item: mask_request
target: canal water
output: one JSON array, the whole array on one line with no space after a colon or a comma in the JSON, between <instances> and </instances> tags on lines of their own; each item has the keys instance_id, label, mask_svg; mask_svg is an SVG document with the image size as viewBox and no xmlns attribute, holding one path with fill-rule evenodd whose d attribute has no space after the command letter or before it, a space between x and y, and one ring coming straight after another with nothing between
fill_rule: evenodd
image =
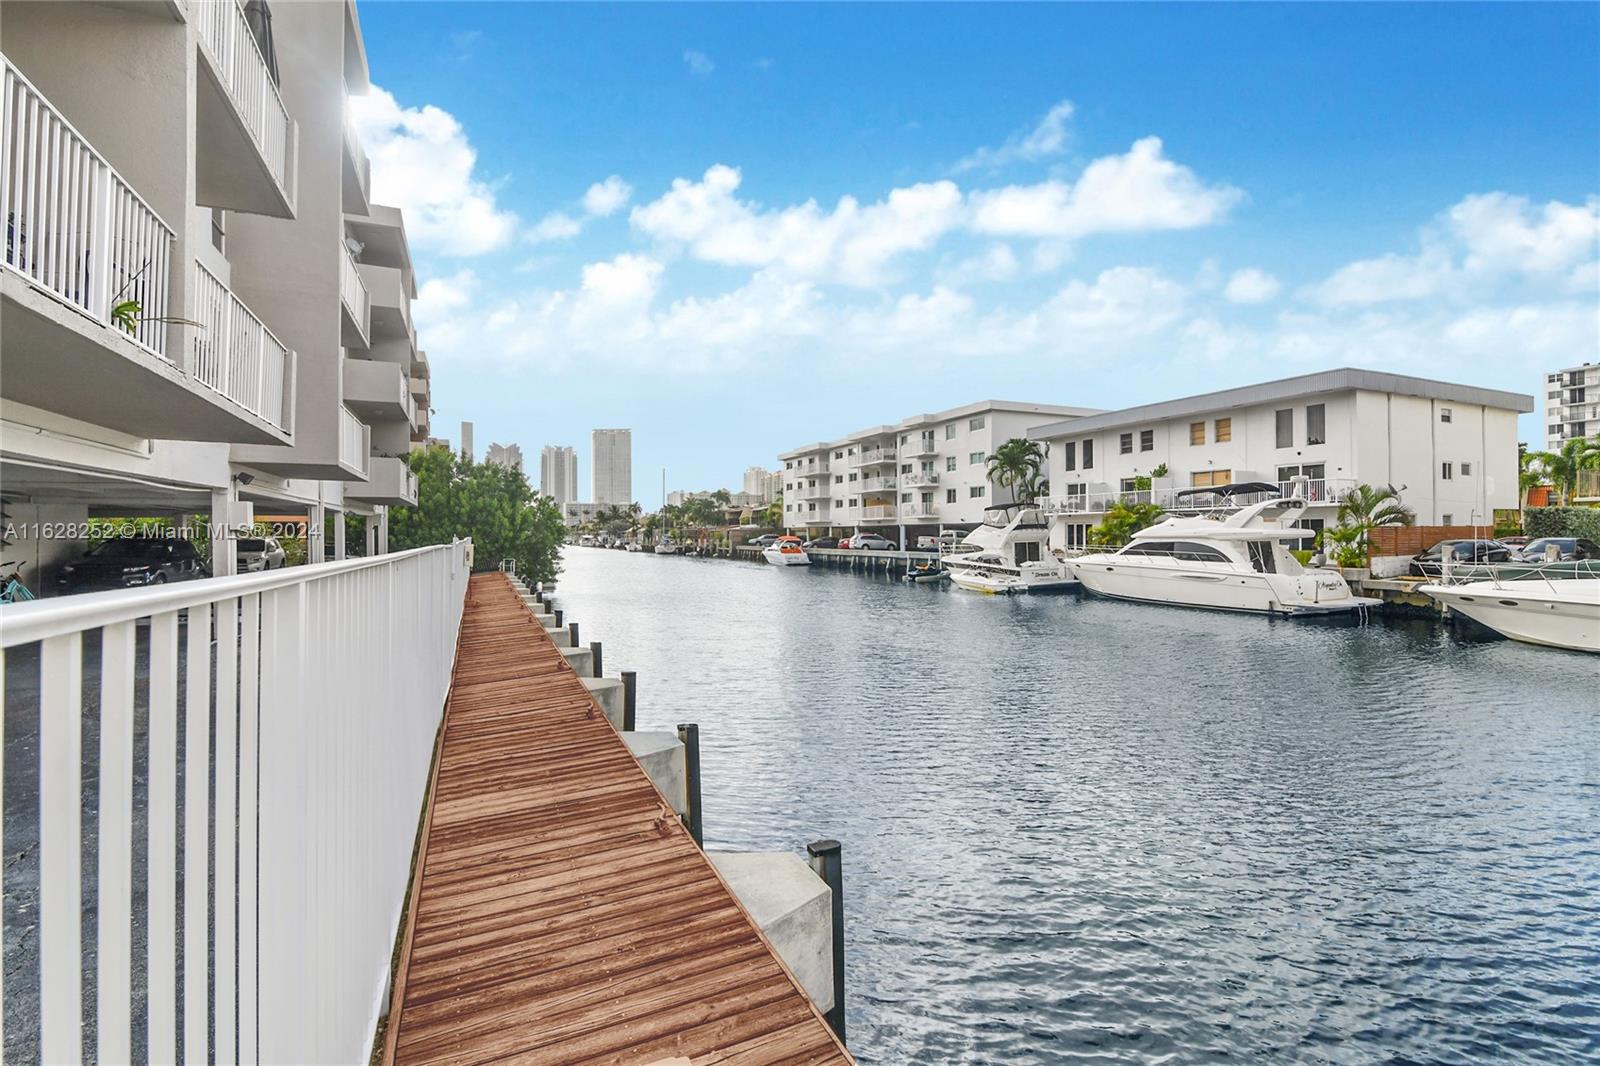
<instances>
[{"instance_id":1,"label":"canal water","mask_svg":"<svg viewBox=\"0 0 1600 1066\"><path fill-rule=\"evenodd\" d=\"M996 598L816 567L806 569L568 548L556 600L603 649L607 671L639 671L639 729L700 724L707 847L800 851L808 840L835 836L845 845L849 1044L863 1063L1574 1062L1600 1057L1600 665L1595 658L1524 646L1428 621L1298 622L1126 604L1074 595Z\"/></svg>"}]
</instances>

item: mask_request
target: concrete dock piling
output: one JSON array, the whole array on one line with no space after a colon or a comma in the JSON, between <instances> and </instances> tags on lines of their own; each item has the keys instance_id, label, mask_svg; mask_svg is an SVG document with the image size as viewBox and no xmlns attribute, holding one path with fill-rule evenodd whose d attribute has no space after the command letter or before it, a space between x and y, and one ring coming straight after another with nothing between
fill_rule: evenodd
<instances>
[{"instance_id":1,"label":"concrete dock piling","mask_svg":"<svg viewBox=\"0 0 1600 1066\"><path fill-rule=\"evenodd\" d=\"M824 1014L842 1043L846 1041L846 1025L843 1004L844 974L844 917L841 846L837 840L825 839L807 845L812 868L828 887L831 905L830 923L831 927L832 984L837 992L834 1001Z\"/></svg>"},{"instance_id":2,"label":"concrete dock piling","mask_svg":"<svg viewBox=\"0 0 1600 1066\"><path fill-rule=\"evenodd\" d=\"M699 736L697 723L677 725L677 737L685 750L687 792L688 796L688 828L697 845L704 846L701 786Z\"/></svg>"},{"instance_id":3,"label":"concrete dock piling","mask_svg":"<svg viewBox=\"0 0 1600 1066\"><path fill-rule=\"evenodd\" d=\"M623 699L622 724L621 728L625 731L633 731L636 726L637 686L637 675L635 671L622 671L620 675L624 693Z\"/></svg>"}]
</instances>

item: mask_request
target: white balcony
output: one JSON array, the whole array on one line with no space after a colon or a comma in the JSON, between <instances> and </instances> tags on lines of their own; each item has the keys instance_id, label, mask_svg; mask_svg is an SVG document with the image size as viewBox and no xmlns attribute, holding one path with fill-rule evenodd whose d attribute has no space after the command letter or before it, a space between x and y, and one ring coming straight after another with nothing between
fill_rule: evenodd
<instances>
[{"instance_id":1,"label":"white balcony","mask_svg":"<svg viewBox=\"0 0 1600 1066\"><path fill-rule=\"evenodd\" d=\"M286 218L295 217L297 126L289 116L239 0L192 0L188 16L195 26L202 60L197 85L197 199L202 205Z\"/></svg>"},{"instance_id":2,"label":"white balcony","mask_svg":"<svg viewBox=\"0 0 1600 1066\"><path fill-rule=\"evenodd\" d=\"M805 500L830 499L833 494L833 486L825 481L824 481L802 487L796 494L797 498Z\"/></svg>"},{"instance_id":3,"label":"white balcony","mask_svg":"<svg viewBox=\"0 0 1600 1066\"><path fill-rule=\"evenodd\" d=\"M865 505L860 508L860 521L865 522L879 523L896 521L899 515L898 506L891 504L885 505Z\"/></svg>"},{"instance_id":4,"label":"white balcony","mask_svg":"<svg viewBox=\"0 0 1600 1066\"><path fill-rule=\"evenodd\" d=\"M896 462L897 457L894 448L881 448L868 451L862 451L852 458L851 465L855 467L862 467Z\"/></svg>"},{"instance_id":5,"label":"white balcony","mask_svg":"<svg viewBox=\"0 0 1600 1066\"><path fill-rule=\"evenodd\" d=\"M362 262L357 264L361 280L370 295L370 328L369 337L372 342L391 340L408 341L412 350L415 351L415 334L411 318L410 297L405 274L398 268Z\"/></svg>"},{"instance_id":6,"label":"white balcony","mask_svg":"<svg viewBox=\"0 0 1600 1066\"><path fill-rule=\"evenodd\" d=\"M921 437L910 441L902 447L902 452L905 457L923 457L936 456L938 452L938 445L933 437Z\"/></svg>"},{"instance_id":7,"label":"white balcony","mask_svg":"<svg viewBox=\"0 0 1600 1066\"><path fill-rule=\"evenodd\" d=\"M901 485L906 488L937 487L939 483L939 474L934 472L917 472L900 476Z\"/></svg>"},{"instance_id":8,"label":"white balcony","mask_svg":"<svg viewBox=\"0 0 1600 1066\"><path fill-rule=\"evenodd\" d=\"M341 405L339 412L339 447L338 458L340 466L364 479L368 476L370 468L370 427L350 411Z\"/></svg>"},{"instance_id":9,"label":"white balcony","mask_svg":"<svg viewBox=\"0 0 1600 1066\"><path fill-rule=\"evenodd\" d=\"M803 517L804 524L810 526L829 526L831 522L830 512L826 510L820 510L816 512L807 512Z\"/></svg>"},{"instance_id":10,"label":"white balcony","mask_svg":"<svg viewBox=\"0 0 1600 1066\"><path fill-rule=\"evenodd\" d=\"M359 267L348 247L341 243L340 256L341 343L344 347L366 349L370 347L371 333L371 296L362 278Z\"/></svg>"},{"instance_id":11,"label":"white balcony","mask_svg":"<svg viewBox=\"0 0 1600 1066\"><path fill-rule=\"evenodd\" d=\"M370 459L370 468L366 482L348 482L345 487L345 496L349 499L392 506L414 506L417 498L417 480L404 459L393 456L375 456Z\"/></svg>"},{"instance_id":12,"label":"white balcony","mask_svg":"<svg viewBox=\"0 0 1600 1066\"><path fill-rule=\"evenodd\" d=\"M865 493L884 492L891 492L897 490L898 482L896 476L880 476L882 477L865 478L860 483L860 491Z\"/></svg>"},{"instance_id":13,"label":"white balcony","mask_svg":"<svg viewBox=\"0 0 1600 1066\"><path fill-rule=\"evenodd\" d=\"M938 505L930 500L925 502L912 502L902 504L900 508L900 517L909 520L933 520L938 518Z\"/></svg>"},{"instance_id":14,"label":"white balcony","mask_svg":"<svg viewBox=\"0 0 1600 1066\"><path fill-rule=\"evenodd\" d=\"M1179 498L1178 493L1203 491L1203 487L1164 487L1138 491L1085 493L1042 498L1037 503L1045 514L1102 514L1111 504L1120 503L1125 505L1154 504L1166 510L1205 511L1260 502L1271 497L1264 493L1232 497L1231 505L1220 498L1204 495ZM1278 496L1304 498L1310 506L1337 506L1358 483L1352 479L1316 479L1305 481L1278 481Z\"/></svg>"},{"instance_id":15,"label":"white balcony","mask_svg":"<svg viewBox=\"0 0 1600 1066\"><path fill-rule=\"evenodd\" d=\"M205 313L199 305L190 313L173 299L174 231L10 61L4 58L4 102L0 107L0 213L6 218L0 341L6 361L0 392L6 399L139 437L272 444L288 443L281 398L220 389L210 367L185 367L184 319ZM217 402L218 392L233 402Z\"/></svg>"},{"instance_id":16,"label":"white balcony","mask_svg":"<svg viewBox=\"0 0 1600 1066\"><path fill-rule=\"evenodd\" d=\"M344 403L365 421L415 421L415 403L407 386L407 379L398 364L374 360L346 358L343 364Z\"/></svg>"},{"instance_id":17,"label":"white balcony","mask_svg":"<svg viewBox=\"0 0 1600 1066\"><path fill-rule=\"evenodd\" d=\"M195 317L199 325L194 332L193 371L196 379L225 398L280 429L291 432L296 365L295 355L228 289L197 261L195 265Z\"/></svg>"}]
</instances>

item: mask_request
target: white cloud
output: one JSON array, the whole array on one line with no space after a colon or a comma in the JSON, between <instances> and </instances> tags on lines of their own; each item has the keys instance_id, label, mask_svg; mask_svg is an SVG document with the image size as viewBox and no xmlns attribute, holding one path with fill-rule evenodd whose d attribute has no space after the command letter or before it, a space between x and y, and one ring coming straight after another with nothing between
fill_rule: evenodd
<instances>
[{"instance_id":1,"label":"white cloud","mask_svg":"<svg viewBox=\"0 0 1600 1066\"><path fill-rule=\"evenodd\" d=\"M1223 291L1225 298L1234 303L1249 304L1263 303L1274 299L1282 289L1281 283L1273 276L1257 268L1246 268L1237 271L1231 276Z\"/></svg>"},{"instance_id":2,"label":"white cloud","mask_svg":"<svg viewBox=\"0 0 1600 1066\"><path fill-rule=\"evenodd\" d=\"M603 181L590 185L583 198L584 211L592 217L608 217L624 207L631 198L633 191L632 187L618 175L611 175Z\"/></svg>"},{"instance_id":3,"label":"white cloud","mask_svg":"<svg viewBox=\"0 0 1600 1066\"><path fill-rule=\"evenodd\" d=\"M1019 260L1009 245L1002 243L994 243L978 254L963 259L948 270L943 271L942 278L946 283L958 285L979 282L990 283L1010 280L1020 272Z\"/></svg>"},{"instance_id":4,"label":"white cloud","mask_svg":"<svg viewBox=\"0 0 1600 1066\"><path fill-rule=\"evenodd\" d=\"M1464 267L1470 271L1554 273L1566 270L1584 260L1592 259L1600 242L1600 198L1591 198L1582 205L1552 201L1538 209L1527 198L1494 191L1487 194L1468 196L1449 210L1448 217L1454 232L1466 251Z\"/></svg>"},{"instance_id":5,"label":"white cloud","mask_svg":"<svg viewBox=\"0 0 1600 1066\"><path fill-rule=\"evenodd\" d=\"M953 169L957 173L980 168L993 168L1019 161L1035 161L1061 154L1065 150L1068 137L1068 123L1074 112L1074 105L1069 101L1063 100L1052 106L1042 119L1031 129L1015 132L999 147L983 147L958 162Z\"/></svg>"},{"instance_id":6,"label":"white cloud","mask_svg":"<svg viewBox=\"0 0 1600 1066\"><path fill-rule=\"evenodd\" d=\"M1136 142L1127 154L1103 157L1091 163L1075 183L1054 179L1033 185L1016 185L972 194L973 226L979 232L997 235L1072 238L1094 233L1186 229L1217 223L1244 195L1230 186L1207 186L1189 169L1164 157L1160 138L1146 137Z\"/></svg>"},{"instance_id":7,"label":"white cloud","mask_svg":"<svg viewBox=\"0 0 1600 1066\"><path fill-rule=\"evenodd\" d=\"M463 269L450 276L430 278L419 286L417 298L413 303L413 314L419 326L426 326L430 321L446 318L468 307L479 284L477 275L469 269Z\"/></svg>"},{"instance_id":8,"label":"white cloud","mask_svg":"<svg viewBox=\"0 0 1600 1066\"><path fill-rule=\"evenodd\" d=\"M669 191L655 201L633 208L629 220L638 231L660 242L683 246L698 259L728 265L779 269L785 276L855 285L881 284L891 261L906 252L926 249L959 224L962 216L961 193L952 182L941 181L892 190L883 201L863 206L854 197L844 196L830 212L811 202L770 211L735 196L742 179L740 170L717 163L706 171L701 180L675 179Z\"/></svg>"},{"instance_id":9,"label":"white cloud","mask_svg":"<svg viewBox=\"0 0 1600 1066\"><path fill-rule=\"evenodd\" d=\"M1402 256L1391 254L1347 264L1313 289L1311 294L1316 301L1327 306L1363 305L1421 299L1435 295L1448 285L1454 269L1447 255L1438 250L1432 250L1418 256Z\"/></svg>"},{"instance_id":10,"label":"white cloud","mask_svg":"<svg viewBox=\"0 0 1600 1066\"><path fill-rule=\"evenodd\" d=\"M371 161L373 200L403 209L409 238L421 248L461 257L482 255L508 244L517 230L517 217L497 205L494 187L475 174L477 155L460 123L451 114L430 104L417 108L401 107L390 93L375 86L367 96L351 97L352 113L363 145Z\"/></svg>"},{"instance_id":11,"label":"white cloud","mask_svg":"<svg viewBox=\"0 0 1600 1066\"><path fill-rule=\"evenodd\" d=\"M685 50L682 55L683 61L692 75L699 77L707 77L714 71L715 66L711 59L703 52L696 50Z\"/></svg>"},{"instance_id":12,"label":"white cloud","mask_svg":"<svg viewBox=\"0 0 1600 1066\"><path fill-rule=\"evenodd\" d=\"M539 243L569 239L579 234L582 229L582 222L562 212L553 212L547 215L525 233L526 239L533 243Z\"/></svg>"}]
</instances>

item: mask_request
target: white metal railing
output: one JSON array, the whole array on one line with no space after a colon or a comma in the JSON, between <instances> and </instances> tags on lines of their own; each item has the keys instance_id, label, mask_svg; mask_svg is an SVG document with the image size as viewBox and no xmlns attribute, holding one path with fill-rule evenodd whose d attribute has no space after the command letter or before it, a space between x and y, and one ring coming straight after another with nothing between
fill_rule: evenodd
<instances>
[{"instance_id":1,"label":"white metal railing","mask_svg":"<svg viewBox=\"0 0 1600 1066\"><path fill-rule=\"evenodd\" d=\"M1203 488L1163 487L1136 491L1102 492L1043 497L1037 501L1041 510L1047 514L1080 513L1100 513L1113 503L1128 505L1153 503L1165 509L1209 509L1218 501L1229 507L1257 503L1272 497L1265 493L1246 494L1232 497L1231 502L1218 497L1202 496L1179 499L1177 494ZM1307 481L1279 481L1277 495L1288 498L1299 497L1314 505L1335 505L1341 502L1357 484L1353 479L1316 479Z\"/></svg>"},{"instance_id":2,"label":"white metal railing","mask_svg":"<svg viewBox=\"0 0 1600 1066\"><path fill-rule=\"evenodd\" d=\"M897 454L893 448L882 448L873 450L860 452L853 458L852 466L862 466L885 462L894 462Z\"/></svg>"},{"instance_id":3,"label":"white metal railing","mask_svg":"<svg viewBox=\"0 0 1600 1066\"><path fill-rule=\"evenodd\" d=\"M414 503L417 499L418 491L418 478L416 474L407 467L404 472L405 492L404 494L406 498Z\"/></svg>"},{"instance_id":4,"label":"white metal railing","mask_svg":"<svg viewBox=\"0 0 1600 1066\"><path fill-rule=\"evenodd\" d=\"M898 509L896 505L867 505L860 508L860 517L862 521L891 520L897 517Z\"/></svg>"},{"instance_id":5,"label":"white metal railing","mask_svg":"<svg viewBox=\"0 0 1600 1066\"><path fill-rule=\"evenodd\" d=\"M340 294L342 300L356 322L364 339L370 335L370 318L371 296L360 274L358 265L348 246L341 241Z\"/></svg>"},{"instance_id":6,"label":"white metal railing","mask_svg":"<svg viewBox=\"0 0 1600 1066\"><path fill-rule=\"evenodd\" d=\"M926 455L937 454L938 448L936 440L930 437L922 437L908 442L901 447L905 455Z\"/></svg>"},{"instance_id":7,"label":"white metal railing","mask_svg":"<svg viewBox=\"0 0 1600 1066\"><path fill-rule=\"evenodd\" d=\"M0 135L0 209L5 225L4 264L94 319L123 331L132 323L131 338L146 349L166 359L168 307L173 231L9 60L4 57L3 124Z\"/></svg>"},{"instance_id":8,"label":"white metal railing","mask_svg":"<svg viewBox=\"0 0 1600 1066\"><path fill-rule=\"evenodd\" d=\"M363 476L368 475L370 468L370 427L341 404L339 414L339 460L341 464L359 469Z\"/></svg>"},{"instance_id":9,"label":"white metal railing","mask_svg":"<svg viewBox=\"0 0 1600 1066\"><path fill-rule=\"evenodd\" d=\"M5 893L37 921L37 959L8 967L8 998L38 1004L38 1015L3 1035L8 1049L35 1039L27 1059L48 1062L81 1061L85 1033L94 1032L98 1062L132 1062L133 1032L146 1032L148 1062L174 1062L181 1032L186 1062L365 1062L384 997L437 730L448 688L471 560L470 541L387 555L221 578L0 606L0 661L12 707L32 706L7 722L13 786L4 795L4 823L38 825L38 845L4 867ZM86 997L82 971L92 958L93 997ZM85 885L81 858L88 853L96 873ZM97 745L83 751L86 723Z\"/></svg>"},{"instance_id":10,"label":"white metal railing","mask_svg":"<svg viewBox=\"0 0 1600 1066\"><path fill-rule=\"evenodd\" d=\"M868 478L863 479L860 485L860 492L873 492L888 491L896 489L898 485L897 477L889 476Z\"/></svg>"},{"instance_id":11,"label":"white metal railing","mask_svg":"<svg viewBox=\"0 0 1600 1066\"><path fill-rule=\"evenodd\" d=\"M279 187L292 194L291 121L239 0L196 0L193 16L199 38L220 75L226 90Z\"/></svg>"},{"instance_id":12,"label":"white metal railing","mask_svg":"<svg viewBox=\"0 0 1600 1066\"><path fill-rule=\"evenodd\" d=\"M926 486L937 486L939 482L939 474L934 472L918 472L909 474L901 475L901 482L904 487L911 488Z\"/></svg>"},{"instance_id":13,"label":"white metal railing","mask_svg":"<svg viewBox=\"0 0 1600 1066\"><path fill-rule=\"evenodd\" d=\"M194 362L192 371L196 379L245 409L284 430L285 422L285 383L292 379L293 353L225 286L196 260L194 314L199 325L194 334Z\"/></svg>"},{"instance_id":14,"label":"white metal railing","mask_svg":"<svg viewBox=\"0 0 1600 1066\"><path fill-rule=\"evenodd\" d=\"M807 500L831 498L833 490L833 485L826 483L820 483L815 485L806 486L799 491L798 498Z\"/></svg>"},{"instance_id":15,"label":"white metal railing","mask_svg":"<svg viewBox=\"0 0 1600 1066\"><path fill-rule=\"evenodd\" d=\"M915 502L902 504L900 512L902 517L913 518L931 518L937 516L937 504L931 502Z\"/></svg>"}]
</instances>

